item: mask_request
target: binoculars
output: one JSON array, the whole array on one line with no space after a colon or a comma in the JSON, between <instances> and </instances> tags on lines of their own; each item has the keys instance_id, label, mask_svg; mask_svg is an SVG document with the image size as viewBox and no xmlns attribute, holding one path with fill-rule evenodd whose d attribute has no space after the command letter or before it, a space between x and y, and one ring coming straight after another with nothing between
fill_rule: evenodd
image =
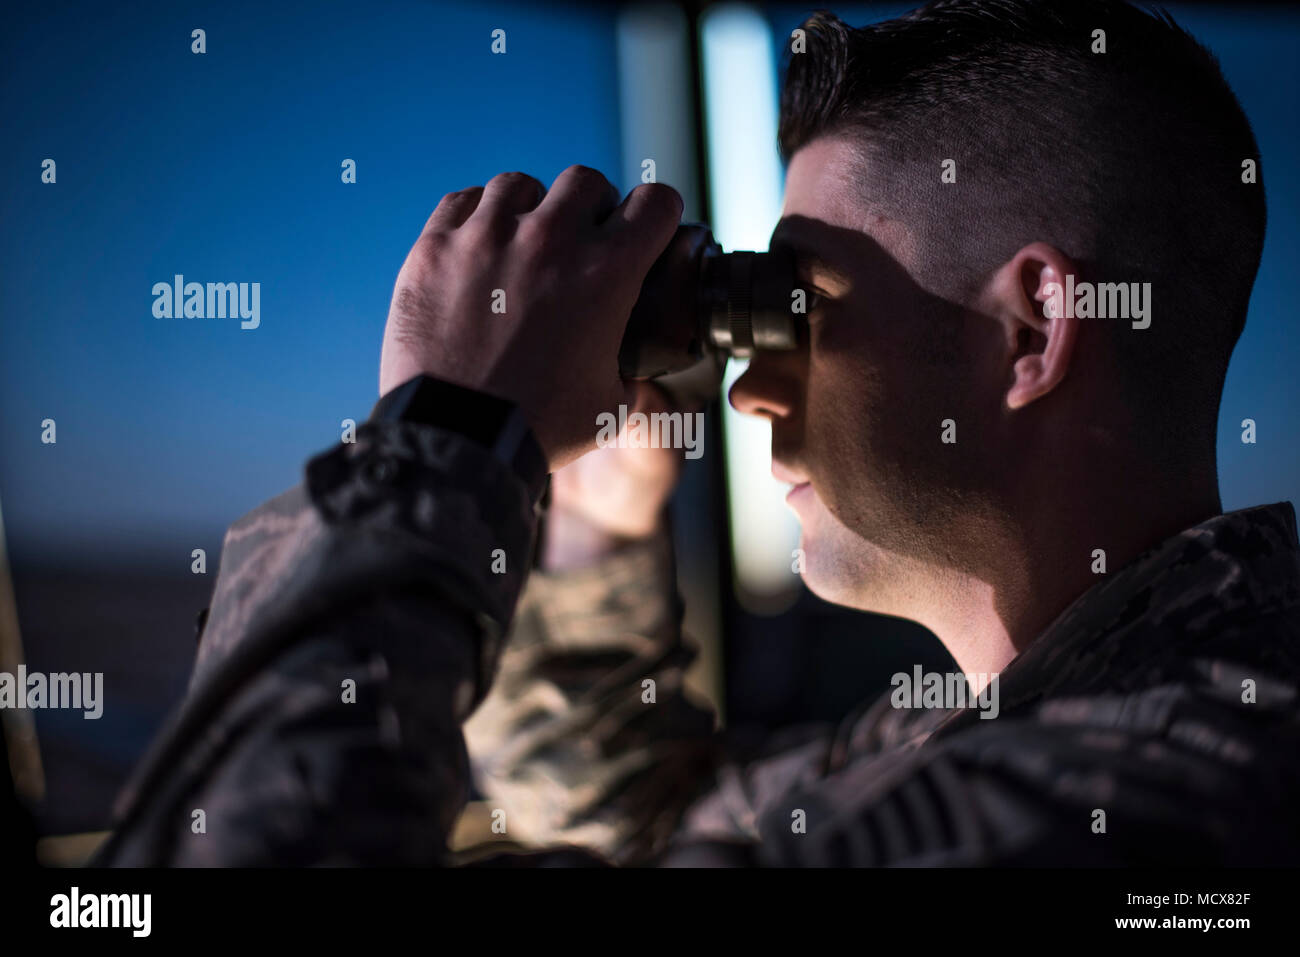
<instances>
[{"instance_id":1,"label":"binoculars","mask_svg":"<svg viewBox=\"0 0 1300 957\"><path fill-rule=\"evenodd\" d=\"M680 225L670 244L649 271L628 322L619 353L620 375L626 379L653 379L678 405L699 405L716 395L726 357L748 358L758 350L788 350L798 347L798 325L804 318L794 311L796 281L792 258L781 252L758 253L745 251L724 253L705 224L688 223Z\"/></svg>"}]
</instances>

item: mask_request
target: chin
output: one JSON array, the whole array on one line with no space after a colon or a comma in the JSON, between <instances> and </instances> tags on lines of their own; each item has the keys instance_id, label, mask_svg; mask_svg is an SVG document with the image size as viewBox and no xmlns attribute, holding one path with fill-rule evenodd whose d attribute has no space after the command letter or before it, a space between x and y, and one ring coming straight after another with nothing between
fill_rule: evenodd
<instances>
[{"instance_id":1,"label":"chin","mask_svg":"<svg viewBox=\"0 0 1300 957\"><path fill-rule=\"evenodd\" d=\"M812 594L823 600L837 605L852 606L851 592L846 583L836 578L833 574L827 574L826 570L818 563L809 549L804 545L807 556L805 570L801 576L805 585Z\"/></svg>"},{"instance_id":2,"label":"chin","mask_svg":"<svg viewBox=\"0 0 1300 957\"><path fill-rule=\"evenodd\" d=\"M802 578L807 588L817 597L834 604L861 609L863 598L863 580L851 571L850 565L838 559L832 550L829 554L819 541L811 541L805 535L800 541L805 553L805 564Z\"/></svg>"},{"instance_id":3,"label":"chin","mask_svg":"<svg viewBox=\"0 0 1300 957\"><path fill-rule=\"evenodd\" d=\"M880 552L839 521L816 499L799 512L801 527L800 547L804 552L803 581L812 593L825 601L862 610L872 610L868 596L871 581L878 580L881 571L873 557Z\"/></svg>"}]
</instances>

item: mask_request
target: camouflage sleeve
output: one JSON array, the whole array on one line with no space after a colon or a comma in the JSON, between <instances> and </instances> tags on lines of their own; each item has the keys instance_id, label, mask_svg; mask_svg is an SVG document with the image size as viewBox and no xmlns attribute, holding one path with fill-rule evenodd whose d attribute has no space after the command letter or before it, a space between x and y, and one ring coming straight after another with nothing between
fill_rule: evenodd
<instances>
[{"instance_id":1,"label":"camouflage sleeve","mask_svg":"<svg viewBox=\"0 0 1300 957\"><path fill-rule=\"evenodd\" d=\"M191 686L180 710L154 745L118 803L119 825L97 861L106 865L413 864L444 861L446 838L469 793L469 768L460 724L486 695L531 553L536 519L523 482L478 446L458 435L413 423L363 424L354 443L340 445L308 462L304 483L250 513L229 529Z\"/></svg>"},{"instance_id":2,"label":"camouflage sleeve","mask_svg":"<svg viewBox=\"0 0 1300 957\"><path fill-rule=\"evenodd\" d=\"M627 546L594 566L560 573L535 572L528 583L493 691L465 727L478 785L493 805L504 811L509 835L527 845L566 843L585 846L622 865L644 862L664 848L686 805L709 778L715 752L713 711L691 699L682 680L697 651L682 635L671 540L664 531L652 539Z\"/></svg>"}]
</instances>

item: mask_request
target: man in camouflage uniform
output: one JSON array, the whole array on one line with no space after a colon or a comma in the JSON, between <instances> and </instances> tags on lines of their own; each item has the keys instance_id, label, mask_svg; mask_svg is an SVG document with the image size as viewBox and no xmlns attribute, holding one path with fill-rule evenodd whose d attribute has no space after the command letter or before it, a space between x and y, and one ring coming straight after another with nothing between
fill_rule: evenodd
<instances>
[{"instance_id":1,"label":"man in camouflage uniform","mask_svg":"<svg viewBox=\"0 0 1300 957\"><path fill-rule=\"evenodd\" d=\"M123 795L119 827L99 859L108 865L441 863L472 774L520 844L584 846L523 858L524 862L746 865L1295 863L1300 843L1294 808L1300 793L1300 564L1294 512L1288 503L1221 514L1214 468L1214 426L1225 365L1241 326L1263 236L1262 194L1228 187L1237 158L1257 152L1243 116L1205 52L1168 23L1108 2L1053 7L1030 0L957 0L872 30L851 31L829 16L808 22L808 53L792 61L782 108L782 148L790 158L785 215L772 242L790 246L817 304L794 354L756 357L730 396L737 408L772 421L774 461L802 521L809 587L829 599L930 624L969 674L998 674L996 720L968 707L898 708L888 695L834 727L802 727L765 741L720 731L682 686L692 654L681 633L670 542L657 516L674 476L664 450L593 449L596 415L621 403L649 409L654 391L617 382L608 372L639 283L674 231L681 203L665 186L639 187L623 202L593 170L566 169L549 191L518 173L443 198L399 275L381 363L381 395L420 374L505 397L526 413L556 480L540 569L526 582L539 531L530 478L448 419L377 421L307 464L305 481L231 527L188 698ZM1111 256L1160 289L1166 309L1150 328L1080 318L1049 307L1052 281L1112 265ZM1137 161L1164 148L1189 158L1152 175ZM1071 138L1088 120L1109 125L1091 153ZM1087 47L1093 25L1107 30L1114 53L1099 61ZM963 429L956 445L931 438L948 415ZM959 156L955 185L939 186L939 159ZM489 316L492 291L504 289L510 311ZM1194 217L1217 225L1189 242Z\"/></svg>"},{"instance_id":2,"label":"man in camouflage uniform","mask_svg":"<svg viewBox=\"0 0 1300 957\"><path fill-rule=\"evenodd\" d=\"M773 741L745 742L720 738L700 787L706 790L679 825L669 861L795 865L1061 863L1295 863L1300 831L1287 807L1300 785L1296 674L1300 673L1300 571L1293 509L1285 503L1222 515L1171 537L1075 601L1001 676L997 720L980 720L978 709L896 710L887 694L836 726L810 726ZM640 703L640 679L680 659L672 580L661 542L651 542L611 556L592 569L533 577L493 693L466 726L491 794L531 838L585 842L618 859L640 859L644 842L684 794L695 794L698 769L689 767L692 721ZM1095 810L1105 810L1106 832L1094 831ZM798 810L806 815L807 834L792 827Z\"/></svg>"},{"instance_id":3,"label":"man in camouflage uniform","mask_svg":"<svg viewBox=\"0 0 1300 957\"><path fill-rule=\"evenodd\" d=\"M628 862L811 864L1293 863L1300 838L1293 813L1297 777L1300 572L1294 512L1285 504L1222 515L1174 536L1082 596L1001 675L1000 715L985 723L974 710L906 712L881 699L836 728L810 728L769 743L730 741L679 692L689 653L682 641L668 545L661 535L574 573L533 576L496 688L474 720L479 723L485 789L504 802L507 823L526 839L583 843ZM532 524L511 477L468 442L424 428L363 426L356 442L312 461L306 485L261 507L231 528L188 704L127 792L128 813L102 859L109 864L424 863L442 860L445 839L468 793L469 769L459 727L486 690L499 632L522 582L455 558L499 542L510 555L527 553ZM375 482L376 462L394 462L399 480ZM657 678L657 704L643 705L641 681ZM343 703L338 689L345 678L357 681L356 702ZM193 809L206 813L206 834L191 833ZM1107 811L1106 833L1093 833L1094 810ZM797 809L806 813L806 834L791 827Z\"/></svg>"}]
</instances>

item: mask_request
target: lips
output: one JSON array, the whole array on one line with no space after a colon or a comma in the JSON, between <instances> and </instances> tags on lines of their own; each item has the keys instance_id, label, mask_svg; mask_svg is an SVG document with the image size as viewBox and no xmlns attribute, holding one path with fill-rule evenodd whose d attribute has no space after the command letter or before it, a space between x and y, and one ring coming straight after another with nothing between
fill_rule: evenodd
<instances>
[{"instance_id":1,"label":"lips","mask_svg":"<svg viewBox=\"0 0 1300 957\"><path fill-rule=\"evenodd\" d=\"M810 480L798 470L773 458L772 463L772 475L779 482L788 483L793 486L785 496L785 502L793 508L812 491Z\"/></svg>"}]
</instances>

